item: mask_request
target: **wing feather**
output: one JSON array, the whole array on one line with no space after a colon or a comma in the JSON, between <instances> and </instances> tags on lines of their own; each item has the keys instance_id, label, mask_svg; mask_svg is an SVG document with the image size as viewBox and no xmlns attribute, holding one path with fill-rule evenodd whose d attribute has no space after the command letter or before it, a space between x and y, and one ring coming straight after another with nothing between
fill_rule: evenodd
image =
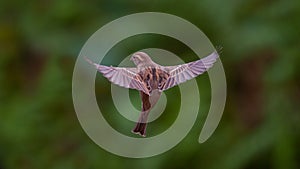
<instances>
[{"instance_id":1,"label":"wing feather","mask_svg":"<svg viewBox=\"0 0 300 169\"><path fill-rule=\"evenodd\" d=\"M180 65L174 66L166 66L165 69L169 74L169 76L165 83L161 88L160 90L163 91L168 89L174 86L184 82L193 78L201 74L202 74L210 68L211 68L216 61L219 56L216 50L215 52L214 52L206 57L196 61Z\"/></svg>"},{"instance_id":2,"label":"wing feather","mask_svg":"<svg viewBox=\"0 0 300 169\"><path fill-rule=\"evenodd\" d=\"M137 68L117 67L100 65L92 62L92 61L87 58L84 58L88 61L87 62L95 66L98 71L103 74L104 78L105 77L111 82L122 87L134 89L141 91L149 95L149 92L146 86L140 76L137 72Z\"/></svg>"}]
</instances>

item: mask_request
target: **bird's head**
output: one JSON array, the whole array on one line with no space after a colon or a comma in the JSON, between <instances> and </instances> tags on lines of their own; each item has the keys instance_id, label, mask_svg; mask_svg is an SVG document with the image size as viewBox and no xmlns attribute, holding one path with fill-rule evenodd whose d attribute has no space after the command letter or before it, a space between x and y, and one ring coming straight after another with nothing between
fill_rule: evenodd
<instances>
[{"instance_id":1,"label":"bird's head","mask_svg":"<svg viewBox=\"0 0 300 169\"><path fill-rule=\"evenodd\" d=\"M152 63L152 61L148 54L147 54L143 52L138 52L134 53L131 57L130 60L133 61L136 66L138 66L142 64L145 64Z\"/></svg>"}]
</instances>

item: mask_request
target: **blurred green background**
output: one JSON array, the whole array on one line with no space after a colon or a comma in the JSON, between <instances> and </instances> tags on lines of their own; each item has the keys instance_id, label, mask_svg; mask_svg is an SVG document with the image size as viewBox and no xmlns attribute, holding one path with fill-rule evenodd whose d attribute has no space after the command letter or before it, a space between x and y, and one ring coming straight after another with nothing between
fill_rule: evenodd
<instances>
[{"instance_id":1,"label":"blurred green background","mask_svg":"<svg viewBox=\"0 0 300 169\"><path fill-rule=\"evenodd\" d=\"M69 0L59 1L21 1L14 0L10 1L0 1L0 151L0 169L38 169L42 168L61 169L78 169L115 168L133 169L175 168L236 169L272 168L277 169L300 169L300 114L299 110L300 90L300 1L295 0L281 1L277 0L271 1L250 0L240 1L233 0L225 1L218 0L188 1L140 1L136 0L126 1L121 0L107 1L73 1ZM81 48L90 35L106 23L125 15L147 11L165 12L179 16L195 24L209 37L213 44L223 46L222 60L226 73L228 88L227 102L223 117L217 129L210 139L202 144L198 144L197 140L209 108L210 98L210 86L207 74L197 78L201 95L201 105L197 121L188 136L173 149L163 154L145 159L132 159L115 156L98 147L85 133L78 122L73 106L71 89L73 67ZM186 61L194 60L189 49L175 40L157 35L141 35L127 39L116 46L124 57L137 50L153 47L162 48L176 53ZM177 112L176 100L171 97L166 113L156 122L150 123L149 128L150 135L158 134L172 124L177 115L168 112ZM123 118L114 119L117 113L113 106L110 97L104 103L99 101L99 107L103 106L108 114L110 109L114 115L106 118L121 132L133 136L127 131L134 126ZM98 74L96 82L96 93L100 101L103 95L110 92L110 84L105 81L103 87L98 84L105 79ZM178 95L178 88L166 92L170 97ZM112 57L107 57L105 63L116 64ZM119 123L128 127L126 129L118 128ZM137 98L131 101L139 107ZM114 47L110 54L114 54ZM133 96L138 94L132 91Z\"/></svg>"}]
</instances>

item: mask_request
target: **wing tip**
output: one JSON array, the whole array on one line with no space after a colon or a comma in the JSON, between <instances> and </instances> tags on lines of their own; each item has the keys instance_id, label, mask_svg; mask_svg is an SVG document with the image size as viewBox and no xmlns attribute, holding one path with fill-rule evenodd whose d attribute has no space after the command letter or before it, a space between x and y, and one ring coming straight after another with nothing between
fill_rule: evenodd
<instances>
[{"instance_id":1,"label":"wing tip","mask_svg":"<svg viewBox=\"0 0 300 169\"><path fill-rule=\"evenodd\" d=\"M214 49L216 49L214 53L218 55L216 56L219 57L222 52L223 54L223 46L219 45L215 47L217 48Z\"/></svg>"},{"instance_id":2,"label":"wing tip","mask_svg":"<svg viewBox=\"0 0 300 169\"><path fill-rule=\"evenodd\" d=\"M92 65L95 66L96 69L98 69L105 66L98 64L95 63L86 56L83 56L83 57L86 61L87 62Z\"/></svg>"},{"instance_id":3,"label":"wing tip","mask_svg":"<svg viewBox=\"0 0 300 169\"><path fill-rule=\"evenodd\" d=\"M83 57L86 61L87 62L92 65L94 65L94 61L93 63L87 56L83 56Z\"/></svg>"}]
</instances>

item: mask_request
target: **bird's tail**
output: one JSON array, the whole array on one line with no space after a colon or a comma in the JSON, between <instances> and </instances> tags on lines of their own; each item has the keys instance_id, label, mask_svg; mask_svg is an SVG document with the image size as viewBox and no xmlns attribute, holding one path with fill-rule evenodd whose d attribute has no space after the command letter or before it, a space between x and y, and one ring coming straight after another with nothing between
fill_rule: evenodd
<instances>
[{"instance_id":1,"label":"bird's tail","mask_svg":"<svg viewBox=\"0 0 300 169\"><path fill-rule=\"evenodd\" d=\"M138 134L144 137L146 136L147 119L148 117L149 111L142 111L138 121L136 124L135 128L132 131L133 133Z\"/></svg>"},{"instance_id":2,"label":"bird's tail","mask_svg":"<svg viewBox=\"0 0 300 169\"><path fill-rule=\"evenodd\" d=\"M144 137L146 136L146 131L147 123L143 123L137 122L135 127L132 131L133 133L138 134Z\"/></svg>"}]
</instances>

